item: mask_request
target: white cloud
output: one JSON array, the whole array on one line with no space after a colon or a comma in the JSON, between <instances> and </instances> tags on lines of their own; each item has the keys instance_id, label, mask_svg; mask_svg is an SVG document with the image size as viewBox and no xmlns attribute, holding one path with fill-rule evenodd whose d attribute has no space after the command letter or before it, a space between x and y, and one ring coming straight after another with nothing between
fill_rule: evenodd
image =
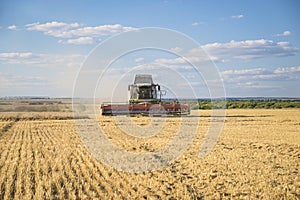
<instances>
[{"instance_id":1,"label":"white cloud","mask_svg":"<svg viewBox=\"0 0 300 200\"><path fill-rule=\"evenodd\" d=\"M17 58L28 58L33 56L34 55L30 52L20 52L22 53L17 52L15 53L0 53L0 59L3 60L7 60Z\"/></svg>"},{"instance_id":2,"label":"white cloud","mask_svg":"<svg viewBox=\"0 0 300 200\"><path fill-rule=\"evenodd\" d=\"M252 78L252 80L261 81L277 81L292 80L292 78L288 76L284 75L280 75L272 73L273 74L265 74L255 75L249 78Z\"/></svg>"},{"instance_id":3,"label":"white cloud","mask_svg":"<svg viewBox=\"0 0 300 200\"><path fill-rule=\"evenodd\" d=\"M284 36L288 36L291 35L291 32L289 31L285 31L281 34Z\"/></svg>"},{"instance_id":4,"label":"white cloud","mask_svg":"<svg viewBox=\"0 0 300 200\"><path fill-rule=\"evenodd\" d=\"M281 89L281 87L279 86L269 85L263 84L256 82L242 82L244 83L239 83L234 86L241 89L257 89L255 90L260 89Z\"/></svg>"},{"instance_id":5,"label":"white cloud","mask_svg":"<svg viewBox=\"0 0 300 200\"><path fill-rule=\"evenodd\" d=\"M33 31L33 30L42 32L46 35L49 35L55 37L63 38L82 37L90 37L110 35L112 34L124 32L137 30L136 28L123 26L119 24L108 25L92 26L81 27L78 23L72 23L70 24L61 22L53 21L54 22L49 22L42 24L38 23L28 24L26 25L27 29Z\"/></svg>"},{"instance_id":6,"label":"white cloud","mask_svg":"<svg viewBox=\"0 0 300 200\"><path fill-rule=\"evenodd\" d=\"M299 75L300 71L300 67L296 67L292 67L278 68L274 70L269 70L265 68L244 69L238 70L229 70L221 72L221 74L225 83L234 86L234 85L238 85L239 87L252 88L270 87L265 85L266 83L270 83L271 86L272 82L285 81L299 81L300 79ZM298 73L298 75L296 74L294 73Z\"/></svg>"},{"instance_id":7,"label":"white cloud","mask_svg":"<svg viewBox=\"0 0 300 200\"><path fill-rule=\"evenodd\" d=\"M72 39L68 39L67 42L69 44L78 44L76 45L81 44L92 44L94 43L94 39L91 37L78 37L80 38Z\"/></svg>"},{"instance_id":8,"label":"white cloud","mask_svg":"<svg viewBox=\"0 0 300 200\"><path fill-rule=\"evenodd\" d=\"M230 17L233 19L239 19L244 18L244 15L240 14L241 15L236 15Z\"/></svg>"},{"instance_id":9,"label":"white cloud","mask_svg":"<svg viewBox=\"0 0 300 200\"><path fill-rule=\"evenodd\" d=\"M60 35L61 35L61 33L65 32L71 29L79 27L79 24L77 23L72 23L70 24L61 22L53 21L52 22L48 22L43 24L41 24L38 22L26 25L27 29L27 30L34 31L40 31L44 33L46 35L48 35L56 37Z\"/></svg>"},{"instance_id":10,"label":"white cloud","mask_svg":"<svg viewBox=\"0 0 300 200\"><path fill-rule=\"evenodd\" d=\"M29 52L10 52L8 53L0 53L0 61L7 64L21 64L34 66L43 67L79 67L84 58L84 56L76 54L62 55L44 54L40 54Z\"/></svg>"},{"instance_id":11,"label":"white cloud","mask_svg":"<svg viewBox=\"0 0 300 200\"><path fill-rule=\"evenodd\" d=\"M249 69L235 70L231 70L223 71L222 74L225 75L253 75L264 74L268 74L269 72L269 71L263 68L255 68L253 69Z\"/></svg>"},{"instance_id":12,"label":"white cloud","mask_svg":"<svg viewBox=\"0 0 300 200\"><path fill-rule=\"evenodd\" d=\"M197 26L205 24L202 22L194 22L190 25L195 26Z\"/></svg>"},{"instance_id":13,"label":"white cloud","mask_svg":"<svg viewBox=\"0 0 300 200\"><path fill-rule=\"evenodd\" d=\"M55 35L67 30L70 30L68 29L79 27L79 24L77 23L72 23L70 24L61 22L53 21L52 22L48 22L43 24L41 24L38 22L30 24L25 25L27 28L27 30L32 30L44 32L47 35L55 36Z\"/></svg>"},{"instance_id":14,"label":"white cloud","mask_svg":"<svg viewBox=\"0 0 300 200\"><path fill-rule=\"evenodd\" d=\"M179 58L172 59L160 58L155 60L155 63L163 65L178 64L185 64L187 61L181 57L177 57Z\"/></svg>"},{"instance_id":15,"label":"white cloud","mask_svg":"<svg viewBox=\"0 0 300 200\"><path fill-rule=\"evenodd\" d=\"M90 27L84 27L68 31L62 33L58 35L55 36L58 37L65 37L84 36L101 36L119 33L124 32L137 30L136 28L130 27L125 27L119 24L114 24L116 25L105 25Z\"/></svg>"},{"instance_id":16,"label":"white cloud","mask_svg":"<svg viewBox=\"0 0 300 200\"><path fill-rule=\"evenodd\" d=\"M275 69L274 72L276 74L283 74L296 73L300 73L300 66L296 66L298 67L284 67Z\"/></svg>"},{"instance_id":17,"label":"white cloud","mask_svg":"<svg viewBox=\"0 0 300 200\"><path fill-rule=\"evenodd\" d=\"M12 30L16 30L17 28L17 26L13 25L11 25L7 27L7 29Z\"/></svg>"},{"instance_id":18,"label":"white cloud","mask_svg":"<svg viewBox=\"0 0 300 200\"><path fill-rule=\"evenodd\" d=\"M182 53L182 57L174 58L170 59L162 58L156 59L155 62L156 63L164 65L182 65L188 61L194 63L198 63L208 61L228 62L233 59L249 60L253 59L269 57L281 57L292 56L296 55L299 51L299 49L291 46L289 42L275 42L271 40L260 39L260 40L231 41L227 43L213 43L204 45L198 48L191 49L188 53Z\"/></svg>"},{"instance_id":19,"label":"white cloud","mask_svg":"<svg viewBox=\"0 0 300 200\"><path fill-rule=\"evenodd\" d=\"M175 52L178 53L182 51L182 48L178 47L173 47L175 48L171 48L170 50Z\"/></svg>"},{"instance_id":20,"label":"white cloud","mask_svg":"<svg viewBox=\"0 0 300 200\"><path fill-rule=\"evenodd\" d=\"M246 60L267 57L271 56L276 57L291 56L296 55L299 51L299 49L291 46L289 42L275 42L271 40L259 39L261 40L255 40L235 41L233 40L228 43L216 43L208 44L201 47L211 55L219 60L231 58Z\"/></svg>"},{"instance_id":21,"label":"white cloud","mask_svg":"<svg viewBox=\"0 0 300 200\"><path fill-rule=\"evenodd\" d=\"M194 51L191 53L186 54L188 55L182 55L185 57L180 57L168 59L166 58L159 58L154 61L155 64L164 65L185 65L189 63L199 63L207 61L213 61L217 60L217 58L211 55L208 55L204 54L203 50L199 50L202 52L198 53Z\"/></svg>"},{"instance_id":22,"label":"white cloud","mask_svg":"<svg viewBox=\"0 0 300 200\"><path fill-rule=\"evenodd\" d=\"M144 60L144 58L140 57L138 59L137 57L134 61L137 63L143 62Z\"/></svg>"},{"instance_id":23,"label":"white cloud","mask_svg":"<svg viewBox=\"0 0 300 200\"><path fill-rule=\"evenodd\" d=\"M291 32L289 31L283 31L285 32L278 34L273 35L275 36L287 36L291 35Z\"/></svg>"}]
</instances>

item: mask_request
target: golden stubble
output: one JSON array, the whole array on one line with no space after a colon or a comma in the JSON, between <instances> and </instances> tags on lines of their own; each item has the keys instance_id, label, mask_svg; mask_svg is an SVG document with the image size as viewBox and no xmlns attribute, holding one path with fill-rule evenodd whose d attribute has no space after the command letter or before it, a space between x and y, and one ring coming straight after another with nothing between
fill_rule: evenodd
<instances>
[{"instance_id":1,"label":"golden stubble","mask_svg":"<svg viewBox=\"0 0 300 200\"><path fill-rule=\"evenodd\" d=\"M209 111L201 111L200 123L196 137L184 155L163 170L134 174L117 171L95 160L85 148L76 132L74 122L67 113L0 113L0 199L144 199L195 199L199 198L210 199L298 199L300 195L300 181L299 177L300 159L300 109L270 110L252 110L228 110L223 131L215 148L209 155L200 160L197 156L211 119ZM99 124L113 143L128 151L137 152L154 151L161 148L169 142L176 133L180 124L178 118L167 118L166 125L159 134L149 138L135 138L123 132L117 125L113 117L99 117ZM136 117L131 120L139 126L147 126L150 122L147 117Z\"/></svg>"}]
</instances>

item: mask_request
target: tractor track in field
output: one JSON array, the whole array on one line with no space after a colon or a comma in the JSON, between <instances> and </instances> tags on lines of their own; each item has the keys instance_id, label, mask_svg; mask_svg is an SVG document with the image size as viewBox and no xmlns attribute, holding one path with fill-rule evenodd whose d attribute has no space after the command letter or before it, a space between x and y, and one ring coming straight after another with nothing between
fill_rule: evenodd
<instances>
[{"instance_id":1,"label":"tractor track in field","mask_svg":"<svg viewBox=\"0 0 300 200\"><path fill-rule=\"evenodd\" d=\"M6 133L20 120L17 116L14 120L8 123L1 129L0 134L0 138L6 134L4 133Z\"/></svg>"}]
</instances>

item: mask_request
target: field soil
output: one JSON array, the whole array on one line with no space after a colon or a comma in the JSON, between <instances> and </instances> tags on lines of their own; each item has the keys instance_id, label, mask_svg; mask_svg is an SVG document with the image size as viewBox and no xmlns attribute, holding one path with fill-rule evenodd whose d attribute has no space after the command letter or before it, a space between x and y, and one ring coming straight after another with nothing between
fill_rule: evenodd
<instances>
[{"instance_id":1,"label":"field soil","mask_svg":"<svg viewBox=\"0 0 300 200\"><path fill-rule=\"evenodd\" d=\"M188 149L176 160L165 168L154 171L139 173L130 173L116 170L96 160L85 147L79 136L71 113L66 112L24 113L0 113L0 199L300 199L300 109L255 109L236 109L227 111L223 130L216 145L211 153L202 159L198 157L200 148L211 122L210 111L204 110L196 114L200 115L200 123L195 137ZM159 134L146 138L139 138L126 134L119 125L124 122L115 117L99 116L98 121L99 125L111 142L129 152L139 153L144 152L153 152L165 146L174 137L180 126L181 117L155 118L155 120L164 120L164 126ZM150 117L135 116L129 119L138 126L143 127L147 126L152 122Z\"/></svg>"}]
</instances>

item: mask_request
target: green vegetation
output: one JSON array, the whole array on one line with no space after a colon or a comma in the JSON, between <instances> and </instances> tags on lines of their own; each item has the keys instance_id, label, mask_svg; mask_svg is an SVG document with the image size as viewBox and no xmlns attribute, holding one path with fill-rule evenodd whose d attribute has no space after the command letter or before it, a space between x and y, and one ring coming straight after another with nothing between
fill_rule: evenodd
<instances>
[{"instance_id":1,"label":"green vegetation","mask_svg":"<svg viewBox=\"0 0 300 200\"><path fill-rule=\"evenodd\" d=\"M198 104L199 109L212 109L212 105L214 108L239 109L273 109L292 108L300 108L300 101L280 100L234 100L218 101L214 101L212 104L212 101L208 100L202 100L204 101L199 101ZM191 109L196 109L198 105L191 105ZM226 104L225 106L223 105Z\"/></svg>"}]
</instances>

